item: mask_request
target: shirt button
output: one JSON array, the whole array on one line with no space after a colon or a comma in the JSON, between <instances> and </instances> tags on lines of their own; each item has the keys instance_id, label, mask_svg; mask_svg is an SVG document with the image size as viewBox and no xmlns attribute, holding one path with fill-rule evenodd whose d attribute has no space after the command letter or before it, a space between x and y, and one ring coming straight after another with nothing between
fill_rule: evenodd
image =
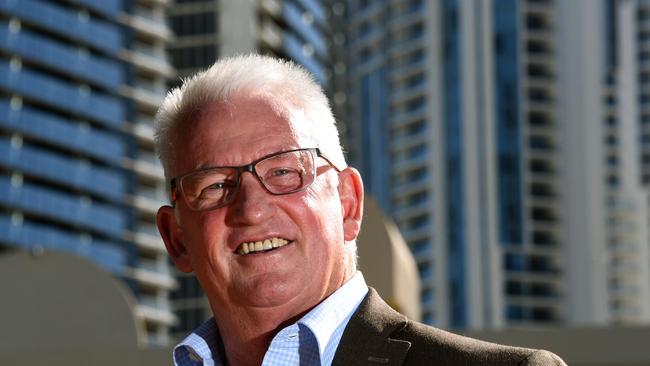
<instances>
[{"instance_id":1,"label":"shirt button","mask_svg":"<svg viewBox=\"0 0 650 366\"><path fill-rule=\"evenodd\" d=\"M189 358L193 361L197 362L201 362L202 360L202 358L198 355L197 355L193 349L189 349Z\"/></svg>"}]
</instances>

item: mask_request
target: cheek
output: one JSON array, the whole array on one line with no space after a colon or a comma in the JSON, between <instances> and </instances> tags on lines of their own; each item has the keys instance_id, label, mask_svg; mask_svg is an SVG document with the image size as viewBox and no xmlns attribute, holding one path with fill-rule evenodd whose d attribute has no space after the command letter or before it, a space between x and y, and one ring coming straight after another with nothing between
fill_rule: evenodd
<instances>
[{"instance_id":1,"label":"cheek","mask_svg":"<svg viewBox=\"0 0 650 366\"><path fill-rule=\"evenodd\" d=\"M192 249L191 254L192 260L197 267L194 268L220 268L217 264L218 259L225 257L218 252L226 246L218 244L224 241L223 240L224 231L216 210L210 212L202 212L190 220L185 226L184 235L184 239Z\"/></svg>"},{"instance_id":2,"label":"cheek","mask_svg":"<svg viewBox=\"0 0 650 366\"><path fill-rule=\"evenodd\" d=\"M314 184L314 190L309 190L305 197L305 206L307 211L313 218L314 223L310 228L315 231L314 235L319 235L324 237L329 240L338 240L340 235L342 239L342 214L340 201L338 197L338 192L336 188L330 184L324 184L318 185Z\"/></svg>"}]
</instances>

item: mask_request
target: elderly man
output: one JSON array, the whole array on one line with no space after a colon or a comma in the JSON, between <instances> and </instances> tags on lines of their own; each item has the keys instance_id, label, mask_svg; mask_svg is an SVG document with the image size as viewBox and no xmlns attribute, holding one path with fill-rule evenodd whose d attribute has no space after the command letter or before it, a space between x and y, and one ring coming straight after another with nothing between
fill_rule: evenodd
<instances>
[{"instance_id":1,"label":"elderly man","mask_svg":"<svg viewBox=\"0 0 650 366\"><path fill-rule=\"evenodd\" d=\"M156 120L156 144L171 190L171 206L160 207L157 223L169 254L180 271L194 272L208 298L214 317L199 327L173 350L176 365L353 365L370 364L407 365L563 365L561 360L548 352L494 345L458 336L411 321L385 304L373 289L367 287L362 275L356 268L356 239L362 220L363 185L358 171L346 165L334 120L325 95L309 75L295 64L257 55L223 59L207 70L185 81L181 87L170 92L160 108Z\"/></svg>"}]
</instances>

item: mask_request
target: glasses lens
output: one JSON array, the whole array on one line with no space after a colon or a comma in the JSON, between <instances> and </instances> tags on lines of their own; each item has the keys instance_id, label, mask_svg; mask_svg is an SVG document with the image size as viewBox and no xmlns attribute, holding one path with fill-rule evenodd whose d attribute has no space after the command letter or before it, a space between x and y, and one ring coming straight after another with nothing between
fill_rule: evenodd
<instances>
[{"instance_id":1,"label":"glasses lens","mask_svg":"<svg viewBox=\"0 0 650 366\"><path fill-rule=\"evenodd\" d=\"M181 189L189 206L195 210L205 210L215 208L227 204L229 197L236 191L237 185L237 172L235 169L221 168L216 168L203 171L199 171L184 177L180 183Z\"/></svg>"},{"instance_id":2,"label":"glasses lens","mask_svg":"<svg viewBox=\"0 0 650 366\"><path fill-rule=\"evenodd\" d=\"M311 184L314 180L315 173L314 160L312 153L308 150L300 150L280 154L270 157L259 162L255 166L256 173L264 185L271 193L278 194L282 194L294 192L305 188Z\"/></svg>"}]
</instances>

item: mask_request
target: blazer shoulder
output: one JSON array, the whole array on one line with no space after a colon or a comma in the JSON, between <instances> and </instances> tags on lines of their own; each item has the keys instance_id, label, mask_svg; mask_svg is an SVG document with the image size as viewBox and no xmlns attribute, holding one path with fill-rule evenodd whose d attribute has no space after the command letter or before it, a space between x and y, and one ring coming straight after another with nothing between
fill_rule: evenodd
<instances>
[{"instance_id":1,"label":"blazer shoulder","mask_svg":"<svg viewBox=\"0 0 650 366\"><path fill-rule=\"evenodd\" d=\"M374 289L370 288L368 294L350 320L342 336L333 361L333 366L350 365L375 365L379 362L387 366L426 365L447 366L566 366L558 357L549 352L502 345L486 342L456 334L411 320L394 310L380 298Z\"/></svg>"},{"instance_id":2,"label":"blazer shoulder","mask_svg":"<svg viewBox=\"0 0 650 366\"><path fill-rule=\"evenodd\" d=\"M409 320L407 325L392 336L411 342L411 348L404 364L414 365L428 362L427 360L436 359L440 365L482 365L545 366L567 366L560 358L551 352L527 348L508 346L484 341L464 336Z\"/></svg>"},{"instance_id":3,"label":"blazer shoulder","mask_svg":"<svg viewBox=\"0 0 650 366\"><path fill-rule=\"evenodd\" d=\"M531 353L521 365L532 366L566 366L566 364L560 357L553 353L545 350L536 350L532 353Z\"/></svg>"}]
</instances>

